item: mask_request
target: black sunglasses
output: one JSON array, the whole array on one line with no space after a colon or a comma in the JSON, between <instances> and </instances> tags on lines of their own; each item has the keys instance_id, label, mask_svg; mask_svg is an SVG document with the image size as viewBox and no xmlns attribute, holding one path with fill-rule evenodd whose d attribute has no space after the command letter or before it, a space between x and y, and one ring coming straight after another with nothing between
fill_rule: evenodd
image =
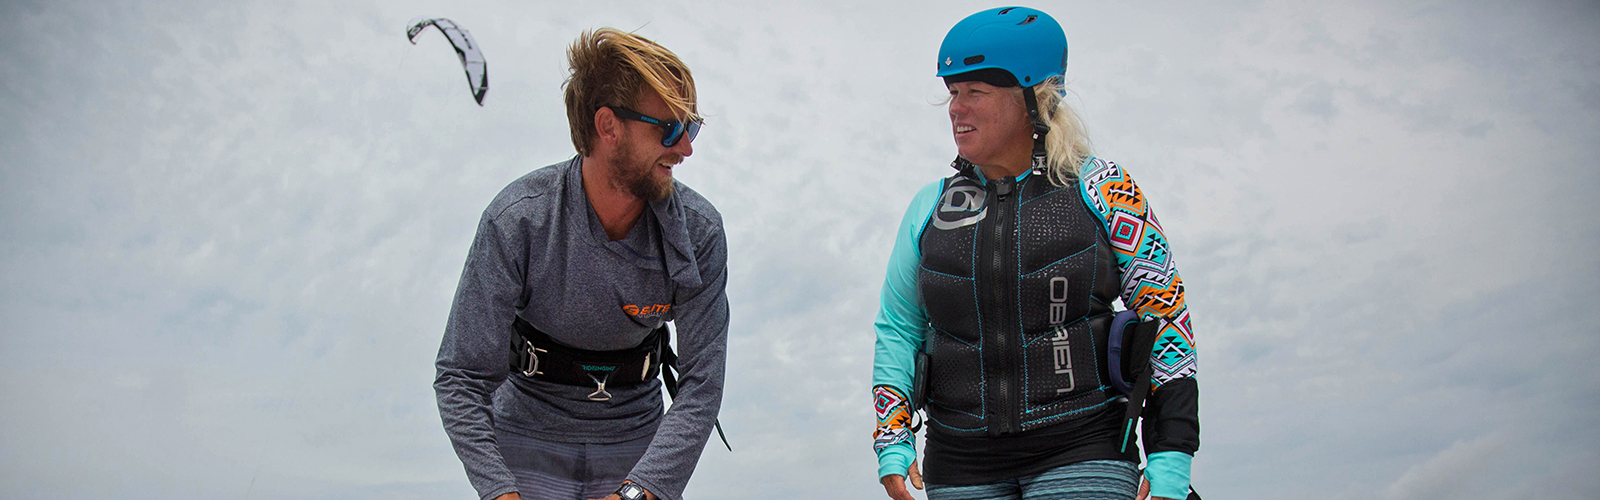
<instances>
[{"instance_id":1,"label":"black sunglasses","mask_svg":"<svg viewBox=\"0 0 1600 500\"><path fill-rule=\"evenodd\" d=\"M664 129L661 142L664 147L674 147L682 138L687 137L688 141L692 143L704 122L700 118L686 122L680 121L669 121L647 116L629 109L615 106L605 106L613 111L620 118L647 123L659 126Z\"/></svg>"}]
</instances>

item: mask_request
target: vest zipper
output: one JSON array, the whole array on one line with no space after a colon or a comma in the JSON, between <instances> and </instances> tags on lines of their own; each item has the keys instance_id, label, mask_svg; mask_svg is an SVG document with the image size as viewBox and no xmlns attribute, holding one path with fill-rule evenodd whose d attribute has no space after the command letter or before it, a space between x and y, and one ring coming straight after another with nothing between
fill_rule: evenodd
<instances>
[{"instance_id":1,"label":"vest zipper","mask_svg":"<svg viewBox=\"0 0 1600 500\"><path fill-rule=\"evenodd\" d=\"M1008 177L991 180L995 202L990 206L994 211L991 221L992 235L984 241L986 251L982 253L988 261L987 280L991 285L988 295L991 314L987 322L991 329L988 339L992 350L987 357L991 364L990 379L995 382L995 393L988 403L990 419L989 435L1011 434L1017 431L1017 414L1021 405L1017 402L1015 383L1020 383L1012 348L1013 334L1017 329L1013 310L1017 299L1014 295L1015 265L1007 265L1014 257L1014 218L1009 200L1016 187L1016 181Z\"/></svg>"},{"instance_id":2,"label":"vest zipper","mask_svg":"<svg viewBox=\"0 0 1600 500\"><path fill-rule=\"evenodd\" d=\"M1018 264L1019 252L1017 239L1016 212L1020 199L1020 183L1008 177L1004 189L1014 195L1009 202L1002 196L1003 206L1004 246L1001 252L1003 271L1001 275L1004 291L1001 310L1005 317L1000 323L1005 328L1003 336L1016 345L1003 352L1008 361L1009 380L1016 386L1011 387L1003 421L1002 432L1009 434L1021 431L1020 418L1024 407L1022 395L1023 389L1022 366L1025 361L1022 331L1019 318L1020 298L1018 294Z\"/></svg>"}]
</instances>

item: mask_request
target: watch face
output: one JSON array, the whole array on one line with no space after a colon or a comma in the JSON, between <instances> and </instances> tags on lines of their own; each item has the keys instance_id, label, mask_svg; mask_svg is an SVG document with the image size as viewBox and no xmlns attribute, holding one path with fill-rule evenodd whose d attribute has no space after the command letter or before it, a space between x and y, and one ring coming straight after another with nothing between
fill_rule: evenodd
<instances>
[{"instance_id":1,"label":"watch face","mask_svg":"<svg viewBox=\"0 0 1600 500\"><path fill-rule=\"evenodd\" d=\"M645 497L643 488L635 484L630 483L622 485L617 492L618 496L625 500L643 500Z\"/></svg>"}]
</instances>

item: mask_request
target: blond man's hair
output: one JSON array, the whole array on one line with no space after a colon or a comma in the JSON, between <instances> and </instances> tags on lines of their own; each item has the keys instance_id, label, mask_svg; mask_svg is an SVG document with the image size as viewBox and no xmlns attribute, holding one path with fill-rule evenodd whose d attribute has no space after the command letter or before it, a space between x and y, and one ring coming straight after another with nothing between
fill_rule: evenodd
<instances>
[{"instance_id":1,"label":"blond man's hair","mask_svg":"<svg viewBox=\"0 0 1600 500\"><path fill-rule=\"evenodd\" d=\"M652 41L634 34L607 27L586 31L568 48L567 55L570 73L563 85L572 141L580 154L587 156L592 152L596 135L594 115L602 107L635 107L642 91L647 88L659 95L674 113L675 117L657 117L664 119L693 120L698 118L695 87L691 72L673 52Z\"/></svg>"}]
</instances>

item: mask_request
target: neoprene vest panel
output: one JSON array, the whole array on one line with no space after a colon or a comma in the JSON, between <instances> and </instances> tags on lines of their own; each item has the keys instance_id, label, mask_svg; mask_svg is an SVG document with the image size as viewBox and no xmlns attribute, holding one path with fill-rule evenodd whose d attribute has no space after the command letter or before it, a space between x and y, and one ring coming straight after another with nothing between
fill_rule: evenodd
<instances>
[{"instance_id":1,"label":"neoprene vest panel","mask_svg":"<svg viewBox=\"0 0 1600 500\"><path fill-rule=\"evenodd\" d=\"M1010 178L990 180L986 185L970 175L970 168L945 180L940 199L919 240L922 258L918 273L919 287L931 326L925 347L931 359L928 379L930 431L959 436L997 436L1045 427L1104 404L1113 396L1101 353L1105 349L1113 301L1120 295L1120 276L1100 222L1085 204L1076 181L1059 189L1037 171L1020 181Z\"/></svg>"}]
</instances>

